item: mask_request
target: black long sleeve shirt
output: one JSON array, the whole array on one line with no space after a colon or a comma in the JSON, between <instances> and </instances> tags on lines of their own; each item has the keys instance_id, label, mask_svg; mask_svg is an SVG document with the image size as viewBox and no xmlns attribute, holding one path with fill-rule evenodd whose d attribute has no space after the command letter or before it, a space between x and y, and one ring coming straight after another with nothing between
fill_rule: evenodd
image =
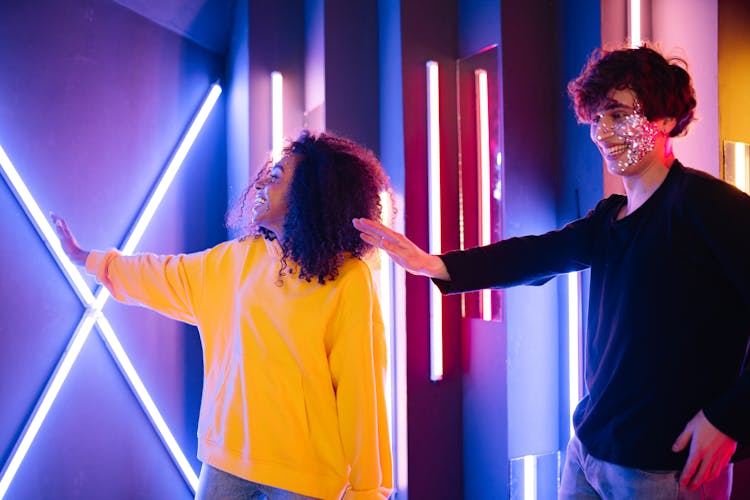
<instances>
[{"instance_id":1,"label":"black long sleeve shirt","mask_svg":"<svg viewBox=\"0 0 750 500\"><path fill-rule=\"evenodd\" d=\"M441 255L451 277L451 281L434 280L444 294L544 282L558 274L591 267L590 302L585 350L587 359L585 377L589 393L578 406L574 415L576 434L594 457L617 464L644 469L680 470L684 465L688 451L676 454L670 448L687 423L701 408L711 423L741 444L750 445L750 371L742 373L750 332L750 197L724 182L675 162L662 184L642 206L619 221L616 216L627 200L622 194L605 198L585 217L544 235L508 239L483 247Z\"/></svg>"}]
</instances>

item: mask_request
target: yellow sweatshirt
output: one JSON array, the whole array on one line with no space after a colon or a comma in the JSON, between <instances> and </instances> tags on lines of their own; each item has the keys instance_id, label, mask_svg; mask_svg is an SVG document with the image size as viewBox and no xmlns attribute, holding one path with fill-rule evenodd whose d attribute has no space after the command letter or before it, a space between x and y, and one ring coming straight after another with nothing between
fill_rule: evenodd
<instances>
[{"instance_id":1,"label":"yellow sweatshirt","mask_svg":"<svg viewBox=\"0 0 750 500\"><path fill-rule=\"evenodd\" d=\"M336 279L323 285L298 279L296 275L279 278L281 249L277 242L258 238L230 241L199 253L171 256L147 254L125 257L116 252L91 252L85 266L121 302L138 304L198 327L203 347L204 380L198 429L198 456L201 461L242 478L318 498L355 500L386 499L392 490L392 468L384 388L387 356L380 308L368 266L359 259L347 258Z\"/></svg>"}]
</instances>

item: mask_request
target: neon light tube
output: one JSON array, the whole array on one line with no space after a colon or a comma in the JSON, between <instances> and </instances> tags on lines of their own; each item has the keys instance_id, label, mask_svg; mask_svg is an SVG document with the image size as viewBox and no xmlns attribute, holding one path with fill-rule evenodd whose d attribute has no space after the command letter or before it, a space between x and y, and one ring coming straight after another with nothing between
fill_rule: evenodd
<instances>
[{"instance_id":1,"label":"neon light tube","mask_svg":"<svg viewBox=\"0 0 750 500\"><path fill-rule=\"evenodd\" d=\"M143 209L126 240L121 251L123 255L131 255L142 237L156 210L193 144L198 134L222 91L221 87L216 83L214 83L197 114L191 123L186 134L180 143L158 182L147 203Z\"/></svg>"},{"instance_id":2,"label":"neon light tube","mask_svg":"<svg viewBox=\"0 0 750 500\"><path fill-rule=\"evenodd\" d=\"M106 344L121 370L125 374L126 378L153 425L157 429L157 433L169 450L172 457L183 476L194 492L198 489L198 478L168 427L155 404L125 352L109 322L102 314L97 317L97 325L104 339Z\"/></svg>"},{"instance_id":3,"label":"neon light tube","mask_svg":"<svg viewBox=\"0 0 750 500\"><path fill-rule=\"evenodd\" d=\"M479 242L481 246L489 245L492 241L491 204L491 186L489 139L488 80L486 70L475 70L476 105L478 151L479 183L479 219L480 235ZM489 321L493 320L492 299L492 290L485 289L481 291L481 312L483 320Z\"/></svg>"},{"instance_id":4,"label":"neon light tube","mask_svg":"<svg viewBox=\"0 0 750 500\"><path fill-rule=\"evenodd\" d=\"M272 103L272 153L273 161L276 162L280 160L283 147L283 78L281 72L273 71L271 75Z\"/></svg>"},{"instance_id":5,"label":"neon light tube","mask_svg":"<svg viewBox=\"0 0 750 500\"><path fill-rule=\"evenodd\" d=\"M630 0L629 4L630 8L630 17L629 22L630 30L631 46L634 48L638 47L641 43L641 7L640 0Z\"/></svg>"},{"instance_id":6,"label":"neon light tube","mask_svg":"<svg viewBox=\"0 0 750 500\"><path fill-rule=\"evenodd\" d=\"M95 319L94 315L86 312L79 323L64 352L57 364L32 414L20 436L0 477L0 499L4 498L18 470L59 392L89 335Z\"/></svg>"},{"instance_id":7,"label":"neon light tube","mask_svg":"<svg viewBox=\"0 0 750 500\"><path fill-rule=\"evenodd\" d=\"M7 182L13 190L16 197L39 233L43 240L58 262L80 299L89 304L93 299L93 294L77 269L65 253L55 231L35 200L1 145L0 148L0 166Z\"/></svg>"},{"instance_id":8,"label":"neon light tube","mask_svg":"<svg viewBox=\"0 0 750 500\"><path fill-rule=\"evenodd\" d=\"M438 64L433 60L426 63L427 73L427 93L428 177L428 201L429 253L434 254L441 254L441 224L440 217L441 209L440 186L440 144ZM440 292L436 287L430 286L430 380L435 381L441 380L443 376L442 329L442 297Z\"/></svg>"},{"instance_id":9,"label":"neon light tube","mask_svg":"<svg viewBox=\"0 0 750 500\"><path fill-rule=\"evenodd\" d=\"M569 390L569 415L570 435L571 437L575 434L572 417L576 407L580 399L580 372L579 351L580 323L579 319L580 309L580 276L578 272L572 272L567 274L568 284L568 368Z\"/></svg>"},{"instance_id":10,"label":"neon light tube","mask_svg":"<svg viewBox=\"0 0 750 500\"><path fill-rule=\"evenodd\" d=\"M735 173L734 171L735 186L739 189L747 193L748 193L748 158L746 154L746 145L741 142L734 142L734 159Z\"/></svg>"},{"instance_id":11,"label":"neon light tube","mask_svg":"<svg viewBox=\"0 0 750 500\"><path fill-rule=\"evenodd\" d=\"M537 472L536 467L536 457L533 455L527 455L523 457L523 468L524 472L523 477L523 481L524 485L523 490L523 496L524 500L536 500L537 496L536 481Z\"/></svg>"},{"instance_id":12,"label":"neon light tube","mask_svg":"<svg viewBox=\"0 0 750 500\"><path fill-rule=\"evenodd\" d=\"M197 488L198 479L134 369L107 320L100 312L109 296L109 292L102 287L95 298L87 286L81 274L65 254L57 237L4 151L0 146L0 165L6 178L45 242L57 259L69 281L87 308L53 373L9 460L0 477L0 500L4 496L79 353L93 326L95 319L104 340L139 401L170 452L174 461L193 490ZM123 254L130 254L138 243L208 116L221 92L219 85L214 84L181 142L143 208L123 247Z\"/></svg>"},{"instance_id":13,"label":"neon light tube","mask_svg":"<svg viewBox=\"0 0 750 500\"><path fill-rule=\"evenodd\" d=\"M384 325L384 334L386 345L387 360L388 360L386 372L386 390L385 394L390 435L393 436L393 396L392 392L393 382L393 372L392 365L393 361L392 338L392 325L393 321L392 308L392 289L391 266L387 252L381 249L379 252L380 268L378 273L381 311ZM388 192L380 192L380 201L382 209L381 218L381 223L390 227L391 224L390 217L392 210L390 197Z\"/></svg>"}]
</instances>

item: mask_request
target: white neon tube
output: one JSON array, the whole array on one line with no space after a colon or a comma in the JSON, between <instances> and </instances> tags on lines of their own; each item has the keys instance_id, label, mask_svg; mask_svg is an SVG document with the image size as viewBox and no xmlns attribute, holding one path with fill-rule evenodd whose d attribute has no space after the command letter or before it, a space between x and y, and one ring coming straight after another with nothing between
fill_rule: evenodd
<instances>
[{"instance_id":1,"label":"white neon tube","mask_svg":"<svg viewBox=\"0 0 750 500\"><path fill-rule=\"evenodd\" d=\"M479 181L479 219L480 235L479 242L481 246L489 245L492 241L491 206L491 187L489 135L488 79L486 70L475 70L476 106L477 126ZM483 320L488 321L493 320L492 299L492 290L485 289L481 291L481 312Z\"/></svg>"},{"instance_id":2,"label":"white neon tube","mask_svg":"<svg viewBox=\"0 0 750 500\"><path fill-rule=\"evenodd\" d=\"M524 486L523 491L523 496L524 500L536 500L537 496L536 479L537 473L536 456L532 455L527 455L523 457L523 468L524 472L523 477L523 482Z\"/></svg>"},{"instance_id":3,"label":"white neon tube","mask_svg":"<svg viewBox=\"0 0 750 500\"><path fill-rule=\"evenodd\" d=\"M93 300L93 294L75 266L65 253L55 231L33 197L11 161L0 145L0 166L7 182L12 188L16 197L41 236L44 242L53 254L79 297L88 304Z\"/></svg>"},{"instance_id":4,"label":"white neon tube","mask_svg":"<svg viewBox=\"0 0 750 500\"><path fill-rule=\"evenodd\" d=\"M735 186L739 189L747 193L748 191L748 159L746 153L746 145L741 142L734 142L734 159L735 173L734 171Z\"/></svg>"},{"instance_id":5,"label":"white neon tube","mask_svg":"<svg viewBox=\"0 0 750 500\"><path fill-rule=\"evenodd\" d=\"M59 392L80 352L83 345L87 339L95 320L93 315L85 313L83 317L66 347L65 351L58 362L32 414L12 451L9 459L0 476L0 499L4 498L18 470Z\"/></svg>"},{"instance_id":6,"label":"white neon tube","mask_svg":"<svg viewBox=\"0 0 750 500\"><path fill-rule=\"evenodd\" d=\"M630 16L629 23L630 27L631 45L634 48L638 47L641 43L641 7L640 0L629 0L630 10Z\"/></svg>"},{"instance_id":7,"label":"white neon tube","mask_svg":"<svg viewBox=\"0 0 750 500\"><path fill-rule=\"evenodd\" d=\"M385 394L388 418L389 435L393 436L393 366L392 331L393 318L392 309L392 286L391 263L387 253L382 248L379 252L380 268L378 273L381 311L384 325L384 333L386 345L387 360L386 379L386 389ZM390 196L388 192L380 192L380 201L382 209L381 216L381 223L390 227L392 209Z\"/></svg>"},{"instance_id":8,"label":"white neon tube","mask_svg":"<svg viewBox=\"0 0 750 500\"><path fill-rule=\"evenodd\" d=\"M131 255L143 235L155 212L186 156L222 91L221 87L215 82L211 87L208 94L198 112L189 127L187 132L174 153L150 197L143 209L126 240L121 251L125 255Z\"/></svg>"},{"instance_id":9,"label":"white neon tube","mask_svg":"<svg viewBox=\"0 0 750 500\"><path fill-rule=\"evenodd\" d=\"M429 250L430 254L442 254L441 243L441 222L440 218L441 208L440 185L440 144L438 64L433 60L426 63L427 73L427 101L428 169L428 204ZM442 298L440 291L436 287L430 286L430 379L435 382L443 378Z\"/></svg>"},{"instance_id":10,"label":"white neon tube","mask_svg":"<svg viewBox=\"0 0 750 500\"><path fill-rule=\"evenodd\" d=\"M106 318L100 314L97 319L97 325L109 349L138 399L162 440L169 450L172 457L183 476L194 492L198 489L198 478L167 425L124 350L110 324Z\"/></svg>"},{"instance_id":11,"label":"white neon tube","mask_svg":"<svg viewBox=\"0 0 750 500\"><path fill-rule=\"evenodd\" d=\"M572 272L567 274L568 284L568 370L569 390L569 415L570 435L571 437L575 434L572 417L576 407L580 400L580 367L579 352L580 322L580 276L578 272Z\"/></svg>"},{"instance_id":12,"label":"white neon tube","mask_svg":"<svg viewBox=\"0 0 750 500\"><path fill-rule=\"evenodd\" d=\"M394 440L396 463L396 483L399 489L404 491L408 490L408 425L407 402L407 385L406 368L407 364L406 347L406 325L404 304L406 303L405 292L405 270L399 266L394 266L394 281L396 285L394 289L397 312L394 316L396 333L394 340L396 345L395 354L396 383L395 388L397 433Z\"/></svg>"},{"instance_id":13,"label":"white neon tube","mask_svg":"<svg viewBox=\"0 0 750 500\"><path fill-rule=\"evenodd\" d=\"M283 78L280 72L275 71L271 73L272 105L272 156L274 162L278 162L281 158L281 154L283 147Z\"/></svg>"}]
</instances>

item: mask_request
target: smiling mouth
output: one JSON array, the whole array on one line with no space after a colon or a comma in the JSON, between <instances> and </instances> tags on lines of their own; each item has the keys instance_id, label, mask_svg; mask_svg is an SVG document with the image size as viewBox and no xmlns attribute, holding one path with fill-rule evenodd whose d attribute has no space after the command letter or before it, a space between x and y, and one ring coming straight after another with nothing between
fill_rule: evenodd
<instances>
[{"instance_id":1,"label":"smiling mouth","mask_svg":"<svg viewBox=\"0 0 750 500\"><path fill-rule=\"evenodd\" d=\"M614 146L602 148L606 157L617 157L628 149L628 146L625 144L620 144Z\"/></svg>"}]
</instances>

